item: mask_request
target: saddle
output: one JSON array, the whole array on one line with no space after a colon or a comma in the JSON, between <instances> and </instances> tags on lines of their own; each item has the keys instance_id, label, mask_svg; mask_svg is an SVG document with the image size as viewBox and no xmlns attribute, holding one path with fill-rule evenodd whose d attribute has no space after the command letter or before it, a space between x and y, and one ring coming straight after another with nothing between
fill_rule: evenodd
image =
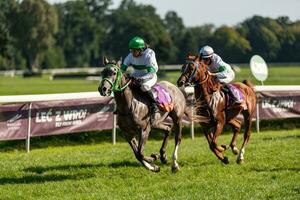
<instances>
[{"instance_id":1,"label":"saddle","mask_svg":"<svg viewBox=\"0 0 300 200\"><path fill-rule=\"evenodd\" d=\"M173 104L172 98L168 91L161 85L158 83L156 83L152 88L152 89L156 103L157 106L161 111L168 112L172 111L174 107L174 102ZM143 91L141 90L138 82L133 82L132 88L133 86L135 89L135 90L139 91L140 94L143 95Z\"/></svg>"}]
</instances>

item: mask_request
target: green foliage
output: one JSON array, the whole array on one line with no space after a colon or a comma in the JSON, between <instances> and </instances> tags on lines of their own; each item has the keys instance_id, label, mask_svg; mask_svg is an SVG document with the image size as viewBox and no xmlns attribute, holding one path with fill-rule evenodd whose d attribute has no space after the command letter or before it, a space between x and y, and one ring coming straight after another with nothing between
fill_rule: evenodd
<instances>
[{"instance_id":1,"label":"green foliage","mask_svg":"<svg viewBox=\"0 0 300 200\"><path fill-rule=\"evenodd\" d=\"M206 25L195 27L186 28L185 33L182 40L181 39L180 50L178 57L178 63L182 63L185 59L185 56L190 53L196 55L198 54L200 48L205 45L209 45L210 40L213 36L213 32L214 26L211 24L206 24Z\"/></svg>"},{"instance_id":2,"label":"green foliage","mask_svg":"<svg viewBox=\"0 0 300 200\"><path fill-rule=\"evenodd\" d=\"M30 71L39 67L39 63L43 58L44 55L48 48L50 48L53 43L53 35L57 30L57 15L53 7L48 4L45 0L23 0L20 4L19 10L13 20L13 33L17 41L17 47L21 49L23 55L27 61L27 66Z\"/></svg>"},{"instance_id":3,"label":"green foliage","mask_svg":"<svg viewBox=\"0 0 300 200\"><path fill-rule=\"evenodd\" d=\"M48 49L46 53L45 52L45 57L43 61L42 66L43 69L54 68L58 68L66 66L66 63L62 48L57 47L53 47L53 48Z\"/></svg>"},{"instance_id":4,"label":"green foliage","mask_svg":"<svg viewBox=\"0 0 300 200\"><path fill-rule=\"evenodd\" d=\"M225 60L229 60L236 63L243 62L244 58L248 55L251 49L250 43L243 37L233 28L229 27L220 27L215 31L214 35L215 36L211 38L213 48L214 47L215 52L219 52L219 55Z\"/></svg>"},{"instance_id":5,"label":"green foliage","mask_svg":"<svg viewBox=\"0 0 300 200\"><path fill-rule=\"evenodd\" d=\"M131 0L123 0L119 8L114 11L109 18L109 26L107 29L109 30L104 48L104 53L111 56L126 56L128 53L128 44L129 40L135 36L140 36L154 49L158 56L157 57L160 63L168 61L172 55L173 44L171 39L164 26L163 22L155 11L154 7L146 5L140 5Z\"/></svg>"},{"instance_id":6,"label":"green foliage","mask_svg":"<svg viewBox=\"0 0 300 200\"><path fill-rule=\"evenodd\" d=\"M236 26L218 28L211 24L206 24L194 27L185 27L182 18L174 11L169 11L163 19L156 13L156 9L152 6L147 4L139 4L132 0L123 0L118 8L110 9L113 0L74 0L50 5L44 0L1 0L0 5L0 70L28 68L30 70L34 68L73 67L84 67L88 66L97 67L101 65L102 56L107 56L115 58L125 57L128 53L128 41L135 36L141 36L155 51L159 64L173 64L182 63L187 53L197 54L199 49L205 45L210 45L228 62L247 62L252 55L259 54L267 61L278 62L296 62L300 60L300 21L292 22L288 17L284 16L274 19L268 17L254 16L245 20Z\"/></svg>"},{"instance_id":7,"label":"green foliage","mask_svg":"<svg viewBox=\"0 0 300 200\"><path fill-rule=\"evenodd\" d=\"M14 60L14 57L17 52L16 48L13 45L13 38L11 32L12 25L10 22L10 20L12 16L16 11L16 1L14 0L2 0L4 1L0 1L0 49L0 70L5 70L12 69L16 68L16 60Z\"/></svg>"},{"instance_id":8,"label":"green foliage","mask_svg":"<svg viewBox=\"0 0 300 200\"><path fill-rule=\"evenodd\" d=\"M184 37L185 31L185 27L183 23L183 20L179 17L175 11L170 11L166 14L164 22L169 35L170 35L171 39L172 39L174 48L173 49L169 49L173 52L168 62L169 64L178 63L181 61L182 55L181 48L186 46L181 44Z\"/></svg>"},{"instance_id":9,"label":"green foliage","mask_svg":"<svg viewBox=\"0 0 300 200\"><path fill-rule=\"evenodd\" d=\"M59 19L60 23L59 27L59 31L56 36L57 40L56 45L64 51L65 59L68 66L74 66L78 67L87 66L99 66L100 54L100 49L104 41L105 27L105 12L110 2L109 0L91 0L87 1L72 1L57 5L57 9L59 14Z\"/></svg>"},{"instance_id":10,"label":"green foliage","mask_svg":"<svg viewBox=\"0 0 300 200\"><path fill-rule=\"evenodd\" d=\"M280 24L277 21L270 18L266 18L258 16L255 16L249 19L248 19L241 23L239 27L239 31L245 36L250 43L252 50L251 54L258 54L264 57L268 61L274 61L281 47L281 42L282 35L284 31Z\"/></svg>"}]
</instances>

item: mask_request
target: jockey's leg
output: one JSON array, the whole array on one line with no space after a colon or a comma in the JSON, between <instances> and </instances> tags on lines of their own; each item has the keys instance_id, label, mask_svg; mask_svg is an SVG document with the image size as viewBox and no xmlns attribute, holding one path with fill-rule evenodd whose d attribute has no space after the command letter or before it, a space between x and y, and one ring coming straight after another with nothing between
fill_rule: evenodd
<instances>
[{"instance_id":1,"label":"jockey's leg","mask_svg":"<svg viewBox=\"0 0 300 200\"><path fill-rule=\"evenodd\" d=\"M155 84L157 81L157 76L155 73L152 78L148 80L143 81L141 85L141 89L149 100L150 102L150 108L151 116L150 120L153 121L154 121L155 117L155 114L159 112L159 110L157 106L154 94L152 90L152 88Z\"/></svg>"},{"instance_id":2,"label":"jockey's leg","mask_svg":"<svg viewBox=\"0 0 300 200\"><path fill-rule=\"evenodd\" d=\"M239 104L243 102L240 100L240 98L236 92L232 91L233 90L229 84L223 83L223 88L222 90L227 93L228 93L231 98L232 96L232 98L234 102L235 103Z\"/></svg>"},{"instance_id":3,"label":"jockey's leg","mask_svg":"<svg viewBox=\"0 0 300 200\"><path fill-rule=\"evenodd\" d=\"M155 113L159 112L159 110L157 106L155 98L152 90L149 90L144 92L146 96L150 102L150 106L151 118L153 121L155 118Z\"/></svg>"}]
</instances>

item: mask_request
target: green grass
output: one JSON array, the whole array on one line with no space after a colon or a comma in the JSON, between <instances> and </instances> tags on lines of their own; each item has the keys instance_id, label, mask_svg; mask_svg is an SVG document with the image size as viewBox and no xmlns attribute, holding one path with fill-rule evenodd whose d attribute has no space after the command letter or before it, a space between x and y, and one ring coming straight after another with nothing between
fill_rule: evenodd
<instances>
[{"instance_id":1,"label":"green grass","mask_svg":"<svg viewBox=\"0 0 300 200\"><path fill-rule=\"evenodd\" d=\"M62 146L58 143L41 148L33 144L33 149L28 155L21 149L10 150L0 153L0 199L116 199L233 199L300 199L300 162L299 158L300 134L300 129L284 131L267 131L259 133L253 133L246 151L245 157L246 161L242 166L235 163L235 157L229 150L225 153L230 159L231 163L227 165L222 164L209 149L205 138L199 135L193 140L184 137L179 152L179 162L181 169L177 174L171 174L170 163L164 166L158 162L162 172L156 173L149 172L137 162L128 144L120 140L115 146L107 142L95 141L93 143L83 144L66 143ZM146 154L158 151L162 140L152 138L146 145ZM230 143L231 133L220 136L220 143ZM171 139L167 152L170 159L175 142ZM241 144L242 135L240 135L238 144Z\"/></svg>"},{"instance_id":2,"label":"green grass","mask_svg":"<svg viewBox=\"0 0 300 200\"><path fill-rule=\"evenodd\" d=\"M44 77L25 78L19 77L12 77L14 78L6 77L0 77L0 95L10 95L33 94L38 94L59 93L78 92L97 91L98 82L94 81L90 81L79 79L63 79L55 80L51 81L47 75L42 76Z\"/></svg>"},{"instance_id":3,"label":"green grass","mask_svg":"<svg viewBox=\"0 0 300 200\"><path fill-rule=\"evenodd\" d=\"M0 77L0 95L10 95L33 94L62 93L73 92L80 92L97 91L98 81L89 81L81 79L61 79L50 81L48 75L44 75L43 77L35 78L28 78L16 77L12 78L8 77ZM263 83L266 85L300 85L300 66L269 66L269 75L268 79ZM236 81L241 81L245 79L249 79L256 85L262 84L258 81L251 75L250 68L244 66L240 67L241 71L236 73ZM179 76L180 72L166 72L161 76L160 80L167 80L175 84Z\"/></svg>"}]
</instances>

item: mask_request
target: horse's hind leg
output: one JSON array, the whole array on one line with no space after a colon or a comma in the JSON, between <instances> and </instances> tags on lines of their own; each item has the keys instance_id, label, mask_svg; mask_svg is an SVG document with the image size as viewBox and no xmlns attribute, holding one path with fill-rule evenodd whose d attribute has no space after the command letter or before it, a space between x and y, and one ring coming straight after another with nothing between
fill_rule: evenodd
<instances>
[{"instance_id":1,"label":"horse's hind leg","mask_svg":"<svg viewBox=\"0 0 300 200\"><path fill-rule=\"evenodd\" d=\"M170 133L172 129L172 124L164 122L162 122L155 125L155 128L159 129L164 130L165 135L163 141L162 145L160 149L160 155L154 154L151 155L151 157L155 157L156 159L160 158L161 162L164 164L168 163L167 162L167 159L166 150Z\"/></svg>"},{"instance_id":2,"label":"horse's hind leg","mask_svg":"<svg viewBox=\"0 0 300 200\"><path fill-rule=\"evenodd\" d=\"M244 111L243 113L245 121L245 125L244 140L238 155L237 158L237 162L238 164L242 164L244 161L245 148L250 138L251 132L252 118L252 114L250 115L248 111Z\"/></svg>"},{"instance_id":3,"label":"horse's hind leg","mask_svg":"<svg viewBox=\"0 0 300 200\"><path fill-rule=\"evenodd\" d=\"M162 145L160 151L160 159L162 163L166 164L167 162L166 147L167 149L168 139L171 131L170 130L166 130L165 133L165 134Z\"/></svg>"},{"instance_id":4,"label":"horse's hind leg","mask_svg":"<svg viewBox=\"0 0 300 200\"><path fill-rule=\"evenodd\" d=\"M241 128L241 122L235 118L231 120L230 119L229 123L231 126L233 131L233 135L230 145L231 148L233 153L236 155L239 153L239 149L237 147L237 138Z\"/></svg>"},{"instance_id":5,"label":"horse's hind leg","mask_svg":"<svg viewBox=\"0 0 300 200\"><path fill-rule=\"evenodd\" d=\"M175 146L172 157L172 172L176 172L179 171L179 164L177 162L179 146L180 146L182 135L182 117L178 117L177 115L178 114L174 112L170 114L172 115L171 116L174 124L175 140Z\"/></svg>"}]
</instances>

